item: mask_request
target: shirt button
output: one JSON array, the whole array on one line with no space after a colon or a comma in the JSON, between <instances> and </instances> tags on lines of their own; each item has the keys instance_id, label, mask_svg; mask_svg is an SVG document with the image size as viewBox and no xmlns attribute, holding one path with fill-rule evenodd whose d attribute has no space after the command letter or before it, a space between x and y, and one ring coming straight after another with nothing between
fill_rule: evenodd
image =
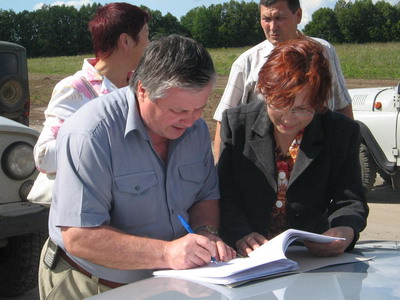
<instances>
[{"instance_id":1,"label":"shirt button","mask_svg":"<svg viewBox=\"0 0 400 300\"><path fill-rule=\"evenodd\" d=\"M138 184L136 187L135 185L135 190L138 191L140 190L140 186Z\"/></svg>"},{"instance_id":2,"label":"shirt button","mask_svg":"<svg viewBox=\"0 0 400 300\"><path fill-rule=\"evenodd\" d=\"M171 214L174 214L174 209L172 209L170 210Z\"/></svg>"}]
</instances>

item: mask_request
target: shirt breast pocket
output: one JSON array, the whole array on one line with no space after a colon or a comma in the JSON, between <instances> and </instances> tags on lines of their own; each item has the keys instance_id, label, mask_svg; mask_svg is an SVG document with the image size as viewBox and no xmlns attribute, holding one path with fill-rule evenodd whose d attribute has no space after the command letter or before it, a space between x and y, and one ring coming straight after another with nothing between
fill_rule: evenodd
<instances>
[{"instance_id":1,"label":"shirt breast pocket","mask_svg":"<svg viewBox=\"0 0 400 300\"><path fill-rule=\"evenodd\" d=\"M158 180L156 174L152 171L137 173L115 177L115 183L113 207L112 214L116 216L113 225L129 232L134 232L132 228L146 225L157 222L158 212L158 207L160 207L160 203L158 193Z\"/></svg>"},{"instance_id":2,"label":"shirt breast pocket","mask_svg":"<svg viewBox=\"0 0 400 300\"><path fill-rule=\"evenodd\" d=\"M116 177L115 180L116 185L119 192L132 194L138 196L148 193L151 188L156 185L158 181L156 176L154 172L144 172L142 173L130 174Z\"/></svg>"},{"instance_id":3,"label":"shirt breast pocket","mask_svg":"<svg viewBox=\"0 0 400 300\"><path fill-rule=\"evenodd\" d=\"M203 186L204 182L206 178L206 168L203 163L197 163L179 167L179 174L181 179L182 187L183 194L186 201L193 201L197 200L197 195L201 190Z\"/></svg>"}]
</instances>

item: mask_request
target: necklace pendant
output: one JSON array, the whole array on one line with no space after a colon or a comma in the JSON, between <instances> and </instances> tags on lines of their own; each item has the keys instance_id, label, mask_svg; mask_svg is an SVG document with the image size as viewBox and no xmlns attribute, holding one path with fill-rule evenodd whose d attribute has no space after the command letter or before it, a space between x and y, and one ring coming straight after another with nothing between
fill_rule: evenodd
<instances>
[{"instance_id":1,"label":"necklace pendant","mask_svg":"<svg viewBox=\"0 0 400 300\"><path fill-rule=\"evenodd\" d=\"M277 208L282 208L283 206L283 202L281 200L277 200L275 204Z\"/></svg>"}]
</instances>

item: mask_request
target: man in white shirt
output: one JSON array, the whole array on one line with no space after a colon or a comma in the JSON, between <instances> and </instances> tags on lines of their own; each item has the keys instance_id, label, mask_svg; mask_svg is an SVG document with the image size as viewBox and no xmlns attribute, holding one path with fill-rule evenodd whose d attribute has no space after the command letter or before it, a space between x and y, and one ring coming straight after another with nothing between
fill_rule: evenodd
<instances>
[{"instance_id":1,"label":"man in white shirt","mask_svg":"<svg viewBox=\"0 0 400 300\"><path fill-rule=\"evenodd\" d=\"M256 86L258 79L258 73L265 62L269 54L277 43L286 41L294 38L298 38L302 33L298 31L297 27L300 23L302 18L302 11L299 0L260 0L259 6L260 12L261 25L267 39L240 55L233 64L231 70L226 88L214 115L214 118L217 122L214 144L214 151L215 161L218 160L220 152L220 133L222 114L225 109L248 103L257 99L264 99L256 91ZM332 76L332 85L330 99L328 99L328 107L333 110L340 112L349 117L353 118L351 99L348 93L347 89L336 52L333 46L325 40L313 38L323 45L325 52L330 64Z\"/></svg>"}]
</instances>

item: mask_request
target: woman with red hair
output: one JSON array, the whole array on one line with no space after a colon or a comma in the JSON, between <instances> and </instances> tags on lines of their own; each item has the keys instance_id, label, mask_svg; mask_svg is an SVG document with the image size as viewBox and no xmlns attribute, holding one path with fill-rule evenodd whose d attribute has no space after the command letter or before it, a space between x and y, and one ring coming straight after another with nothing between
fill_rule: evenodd
<instances>
[{"instance_id":1,"label":"woman with red hair","mask_svg":"<svg viewBox=\"0 0 400 300\"><path fill-rule=\"evenodd\" d=\"M293 228L333 236L347 238L326 244L308 243L305 244L312 253L323 256L338 255L348 249L352 249L359 237L359 233L365 228L368 209L362 187L359 160L360 129L357 123L343 115L326 109L326 102L331 84L329 64L324 55L322 46L309 38L301 38L282 43L276 46L260 71L257 88L265 100L226 110L222 121L221 142L222 150L218 165L220 180L221 202L221 221L220 228L221 236L227 243L236 248L239 254L245 255L275 236L289 228Z\"/></svg>"},{"instance_id":2,"label":"woman with red hair","mask_svg":"<svg viewBox=\"0 0 400 300\"><path fill-rule=\"evenodd\" d=\"M40 136L34 150L34 157L37 168L43 173L54 174L57 170L55 147L58 130L65 120L86 103L94 98L128 85L129 77L137 66L145 48L149 44L148 33L148 23L150 18L147 12L136 6L126 3L112 3L107 5L99 7L88 25L91 36L95 58L88 58L84 60L82 69L73 75L63 79L55 86L47 108L44 113L46 119Z\"/></svg>"}]
</instances>

